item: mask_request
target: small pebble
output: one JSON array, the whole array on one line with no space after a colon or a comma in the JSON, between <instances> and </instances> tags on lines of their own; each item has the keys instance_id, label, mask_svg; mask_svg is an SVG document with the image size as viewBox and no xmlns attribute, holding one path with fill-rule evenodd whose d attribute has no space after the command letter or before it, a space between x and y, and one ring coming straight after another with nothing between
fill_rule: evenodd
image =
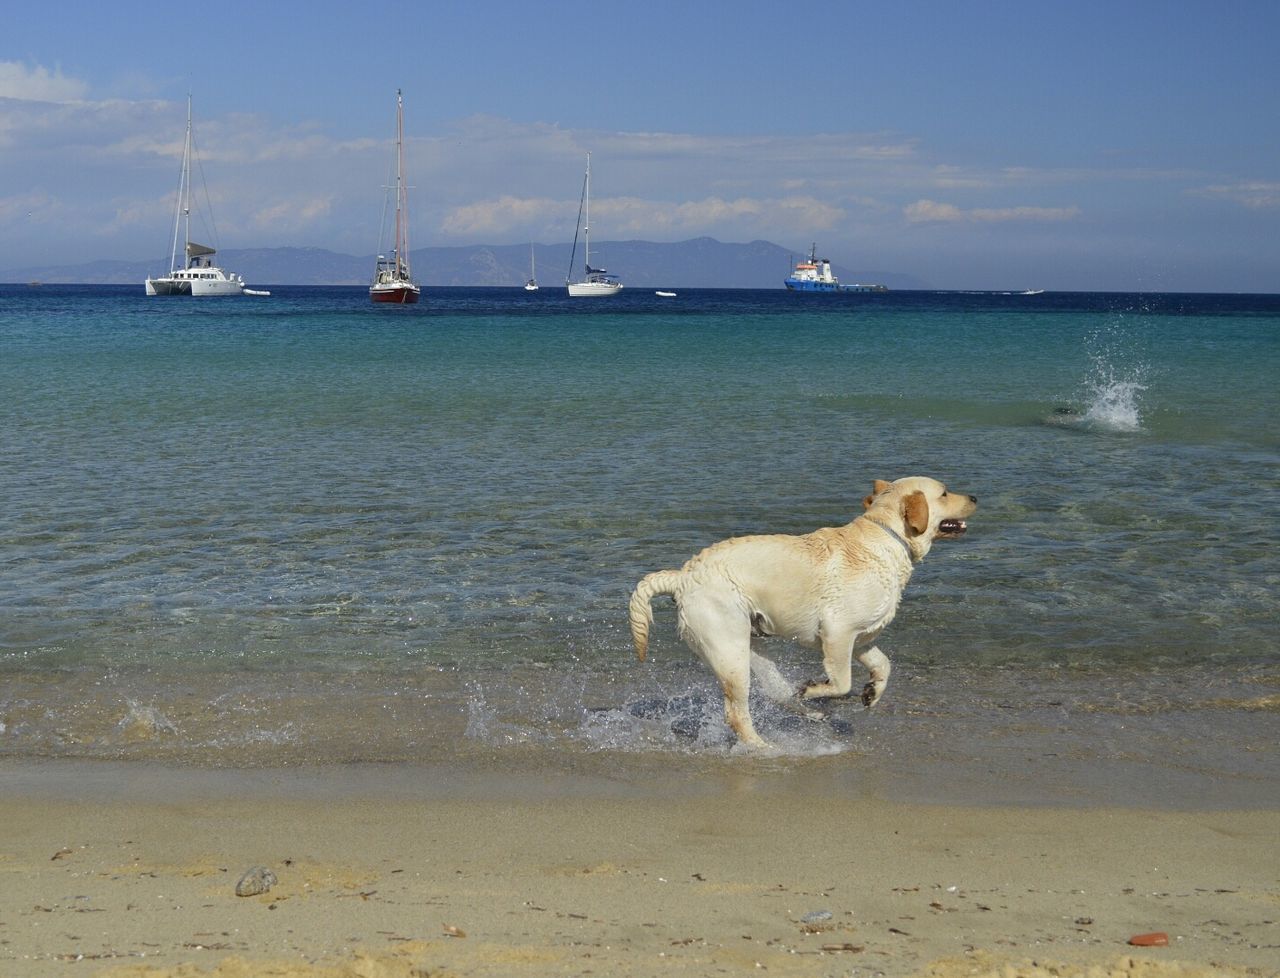
<instances>
[{"instance_id":1,"label":"small pebble","mask_svg":"<svg viewBox=\"0 0 1280 978\"><path fill-rule=\"evenodd\" d=\"M266 892L277 883L277 878L271 870L261 866L255 866L247 871L236 884L235 890L236 896L245 897L258 895Z\"/></svg>"},{"instance_id":2,"label":"small pebble","mask_svg":"<svg viewBox=\"0 0 1280 978\"><path fill-rule=\"evenodd\" d=\"M830 920L833 916L831 912L826 910L811 911L802 916L801 922L805 924L811 924L823 922Z\"/></svg>"}]
</instances>

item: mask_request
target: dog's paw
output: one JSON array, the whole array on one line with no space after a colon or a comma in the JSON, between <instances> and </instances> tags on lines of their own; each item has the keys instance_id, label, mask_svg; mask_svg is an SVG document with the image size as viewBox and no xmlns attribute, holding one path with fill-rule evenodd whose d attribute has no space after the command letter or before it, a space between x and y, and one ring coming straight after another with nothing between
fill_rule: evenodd
<instances>
[{"instance_id":1,"label":"dog's paw","mask_svg":"<svg viewBox=\"0 0 1280 978\"><path fill-rule=\"evenodd\" d=\"M879 701L884 689L884 684L877 685L873 680L864 685L861 695L861 701L866 708L871 708Z\"/></svg>"},{"instance_id":2,"label":"dog's paw","mask_svg":"<svg viewBox=\"0 0 1280 978\"><path fill-rule=\"evenodd\" d=\"M807 683L801 687L798 696L803 700L813 700L818 699L825 700L844 699L853 696L853 690L842 691L828 681L819 681L815 680Z\"/></svg>"},{"instance_id":3,"label":"dog's paw","mask_svg":"<svg viewBox=\"0 0 1280 978\"><path fill-rule=\"evenodd\" d=\"M730 748L730 755L747 756L775 756L781 753L779 749L774 744L761 738L757 737L752 740L737 740Z\"/></svg>"}]
</instances>

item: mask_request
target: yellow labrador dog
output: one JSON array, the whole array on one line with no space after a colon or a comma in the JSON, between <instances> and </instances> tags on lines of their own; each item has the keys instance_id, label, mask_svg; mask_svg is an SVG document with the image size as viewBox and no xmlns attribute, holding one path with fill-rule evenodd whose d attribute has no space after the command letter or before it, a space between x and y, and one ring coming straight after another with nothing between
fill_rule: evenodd
<instances>
[{"instance_id":1,"label":"yellow labrador dog","mask_svg":"<svg viewBox=\"0 0 1280 978\"><path fill-rule=\"evenodd\" d=\"M644 576L631 596L629 614L633 640L640 661L646 656L654 595L669 594L676 600L681 638L710 666L724 691L726 720L744 746L768 747L754 728L748 706L748 689L753 665L764 693L782 702L794 695L773 663L751 650L751 636L779 636L822 649L826 681L808 683L799 693L806 700L841 697L852 692L852 654L871 672L861 697L868 708L881 698L890 674L890 661L872 642L892 620L915 565L925 557L935 539L957 537L966 531L964 518L976 511L977 497L949 492L940 481L914 476L891 482L877 480L864 502L865 512L845 526L819 529L806 535L755 535L728 539L704 549L678 570L660 570Z\"/></svg>"}]
</instances>

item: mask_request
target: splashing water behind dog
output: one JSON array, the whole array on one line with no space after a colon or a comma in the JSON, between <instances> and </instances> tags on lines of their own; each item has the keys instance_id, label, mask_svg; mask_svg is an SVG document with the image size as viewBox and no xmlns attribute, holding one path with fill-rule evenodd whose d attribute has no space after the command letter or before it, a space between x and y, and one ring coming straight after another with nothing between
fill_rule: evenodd
<instances>
[{"instance_id":1,"label":"splashing water behind dog","mask_svg":"<svg viewBox=\"0 0 1280 978\"><path fill-rule=\"evenodd\" d=\"M1105 431L1129 433L1142 431L1141 398L1147 387L1140 368L1128 376L1120 374L1115 366L1105 361L1095 361L1094 374L1086 384L1085 407L1080 416L1083 425Z\"/></svg>"}]
</instances>

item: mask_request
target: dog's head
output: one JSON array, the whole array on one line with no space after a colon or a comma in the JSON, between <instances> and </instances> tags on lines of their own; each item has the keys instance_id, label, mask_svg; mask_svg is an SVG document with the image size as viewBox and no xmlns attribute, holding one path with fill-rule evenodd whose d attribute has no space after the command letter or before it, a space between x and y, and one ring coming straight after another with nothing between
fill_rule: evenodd
<instances>
[{"instance_id":1,"label":"dog's head","mask_svg":"<svg viewBox=\"0 0 1280 978\"><path fill-rule=\"evenodd\" d=\"M867 515L880 519L900 520L907 540L923 542L926 548L935 539L957 538L968 530L964 518L974 513L978 505L976 496L948 491L942 483L927 477L908 477L891 482L876 480L871 494L863 500Z\"/></svg>"}]
</instances>

